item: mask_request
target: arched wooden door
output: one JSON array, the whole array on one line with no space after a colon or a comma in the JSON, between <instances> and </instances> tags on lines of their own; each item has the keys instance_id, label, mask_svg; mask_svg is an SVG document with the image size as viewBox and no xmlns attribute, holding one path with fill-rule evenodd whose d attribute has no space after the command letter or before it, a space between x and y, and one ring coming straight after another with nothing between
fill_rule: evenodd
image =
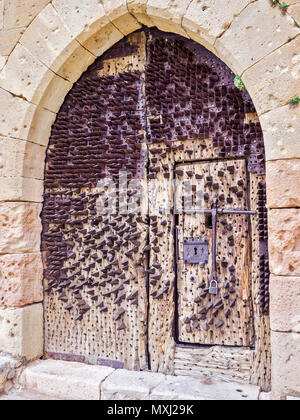
<instances>
[{"instance_id":1,"label":"arched wooden door","mask_svg":"<svg viewBox=\"0 0 300 420\"><path fill-rule=\"evenodd\" d=\"M68 95L53 126L46 162L43 219L43 243L45 274L45 351L52 357L123 366L130 369L209 375L216 371L216 353L221 374L228 378L235 378L261 384L266 388L269 381L269 355L267 213L265 205L265 161L262 131L252 102L247 92L238 90L233 84L234 76L225 64L202 46L174 35L146 29L126 37L95 62L74 86Z\"/></svg>"}]
</instances>

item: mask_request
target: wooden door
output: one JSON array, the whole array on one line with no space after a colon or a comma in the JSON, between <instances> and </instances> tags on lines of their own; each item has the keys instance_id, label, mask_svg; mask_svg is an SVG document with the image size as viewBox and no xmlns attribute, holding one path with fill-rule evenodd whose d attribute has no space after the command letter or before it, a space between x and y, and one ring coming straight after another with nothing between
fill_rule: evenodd
<instances>
[{"instance_id":1,"label":"wooden door","mask_svg":"<svg viewBox=\"0 0 300 420\"><path fill-rule=\"evenodd\" d=\"M175 202L177 213L178 250L177 255L177 298L178 316L177 320L178 340L184 343L195 343L213 345L248 346L252 344L253 330L251 301L250 256L250 216L243 214L218 214L216 228L216 271L218 282L216 295L210 293L209 287L217 285L212 281L213 253L213 225L212 214L198 212L202 210L218 209L223 210L249 210L247 169L245 160L233 160L231 161L216 161L177 165L175 172L176 178ZM190 250L193 255L189 255Z\"/></svg>"},{"instance_id":2,"label":"wooden door","mask_svg":"<svg viewBox=\"0 0 300 420\"><path fill-rule=\"evenodd\" d=\"M245 89L243 93L234 86L234 75L227 66L201 45L176 35L145 28L124 38L94 62L75 84L67 96L53 125L46 159L42 245L44 263L45 351L49 356L98 364L110 364L128 369L160 371L169 374L176 372L176 356L180 343L194 343L210 345L253 346L252 350L236 349L252 368L252 383L268 384L270 375L269 338L269 286L264 148L262 131L252 101ZM173 214L174 200L181 201L185 193L180 185L185 180L193 180L192 190L196 208L209 209L216 205L221 208L257 209L257 216L234 215L220 216L217 225L218 297L210 296L206 291L211 274L211 253L212 237L211 220L208 214ZM182 242L195 236L208 239L208 262L203 266L184 263ZM113 212L98 211L98 201L106 197L105 179L112 186L118 186L125 172L127 180L128 197L116 193L118 205ZM131 209L130 201L139 196L140 210ZM178 230L178 261L175 257L175 225ZM179 184L174 195L173 180L174 171ZM217 349L225 354L222 360L229 360L223 346ZM199 192L204 194L203 201L196 203ZM136 181L139 185L137 195L133 186ZM238 361L234 376L241 365Z\"/></svg>"}]
</instances>

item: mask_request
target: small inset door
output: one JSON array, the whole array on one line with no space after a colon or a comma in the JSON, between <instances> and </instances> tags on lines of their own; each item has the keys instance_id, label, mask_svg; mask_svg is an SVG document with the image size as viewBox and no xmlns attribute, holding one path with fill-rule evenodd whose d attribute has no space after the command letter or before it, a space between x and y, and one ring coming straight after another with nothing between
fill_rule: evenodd
<instances>
[{"instance_id":1,"label":"small inset door","mask_svg":"<svg viewBox=\"0 0 300 420\"><path fill-rule=\"evenodd\" d=\"M177 221L177 297L177 340L182 343L194 343L206 345L251 346L253 342L253 329L251 291L251 210L249 206L247 169L245 160L233 160L231 161L216 161L177 165L175 171L176 184L175 193L175 209Z\"/></svg>"}]
</instances>

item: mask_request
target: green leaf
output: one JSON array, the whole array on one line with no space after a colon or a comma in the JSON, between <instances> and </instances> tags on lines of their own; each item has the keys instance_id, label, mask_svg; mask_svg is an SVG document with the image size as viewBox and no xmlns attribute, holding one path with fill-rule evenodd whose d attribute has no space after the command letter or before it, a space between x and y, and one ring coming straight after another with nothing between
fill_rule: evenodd
<instances>
[{"instance_id":1,"label":"green leaf","mask_svg":"<svg viewBox=\"0 0 300 420\"><path fill-rule=\"evenodd\" d=\"M279 8L283 10L287 10L289 6L289 5L284 2L282 3L280 3Z\"/></svg>"},{"instance_id":2,"label":"green leaf","mask_svg":"<svg viewBox=\"0 0 300 420\"><path fill-rule=\"evenodd\" d=\"M298 22L294 19L293 18L294 22L294 25L298 28L300 28L300 26Z\"/></svg>"},{"instance_id":3,"label":"green leaf","mask_svg":"<svg viewBox=\"0 0 300 420\"><path fill-rule=\"evenodd\" d=\"M239 75L236 75L234 81L234 85L240 90L244 90L246 88L244 83Z\"/></svg>"},{"instance_id":4,"label":"green leaf","mask_svg":"<svg viewBox=\"0 0 300 420\"><path fill-rule=\"evenodd\" d=\"M289 100L289 103L292 104L298 104L300 101L300 96L296 95L298 96L295 96Z\"/></svg>"}]
</instances>

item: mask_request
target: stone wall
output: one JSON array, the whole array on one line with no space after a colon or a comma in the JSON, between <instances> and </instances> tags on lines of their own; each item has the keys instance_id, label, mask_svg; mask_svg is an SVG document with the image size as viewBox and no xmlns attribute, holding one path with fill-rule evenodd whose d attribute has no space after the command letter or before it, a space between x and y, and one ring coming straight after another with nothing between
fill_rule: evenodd
<instances>
[{"instance_id":1,"label":"stone wall","mask_svg":"<svg viewBox=\"0 0 300 420\"><path fill-rule=\"evenodd\" d=\"M235 72L241 75L257 109L264 134L267 157L267 187L270 224L271 294L271 314L273 369L273 397L277 398L300 394L299 292L300 283L299 264L300 241L299 218L300 106L292 107L288 104L290 98L300 94L299 80L300 74L300 27L294 23L300 20L300 1L288 0L289 8L285 14L267 0L40 0L0 0L0 201L0 307L0 351L7 352L17 357L38 358L43 352L42 268L40 249L41 226L39 216L41 208L43 185L44 157L49 138L51 126L66 94L78 78L95 59L124 36L145 25L180 34L199 42L215 53Z\"/></svg>"}]
</instances>

